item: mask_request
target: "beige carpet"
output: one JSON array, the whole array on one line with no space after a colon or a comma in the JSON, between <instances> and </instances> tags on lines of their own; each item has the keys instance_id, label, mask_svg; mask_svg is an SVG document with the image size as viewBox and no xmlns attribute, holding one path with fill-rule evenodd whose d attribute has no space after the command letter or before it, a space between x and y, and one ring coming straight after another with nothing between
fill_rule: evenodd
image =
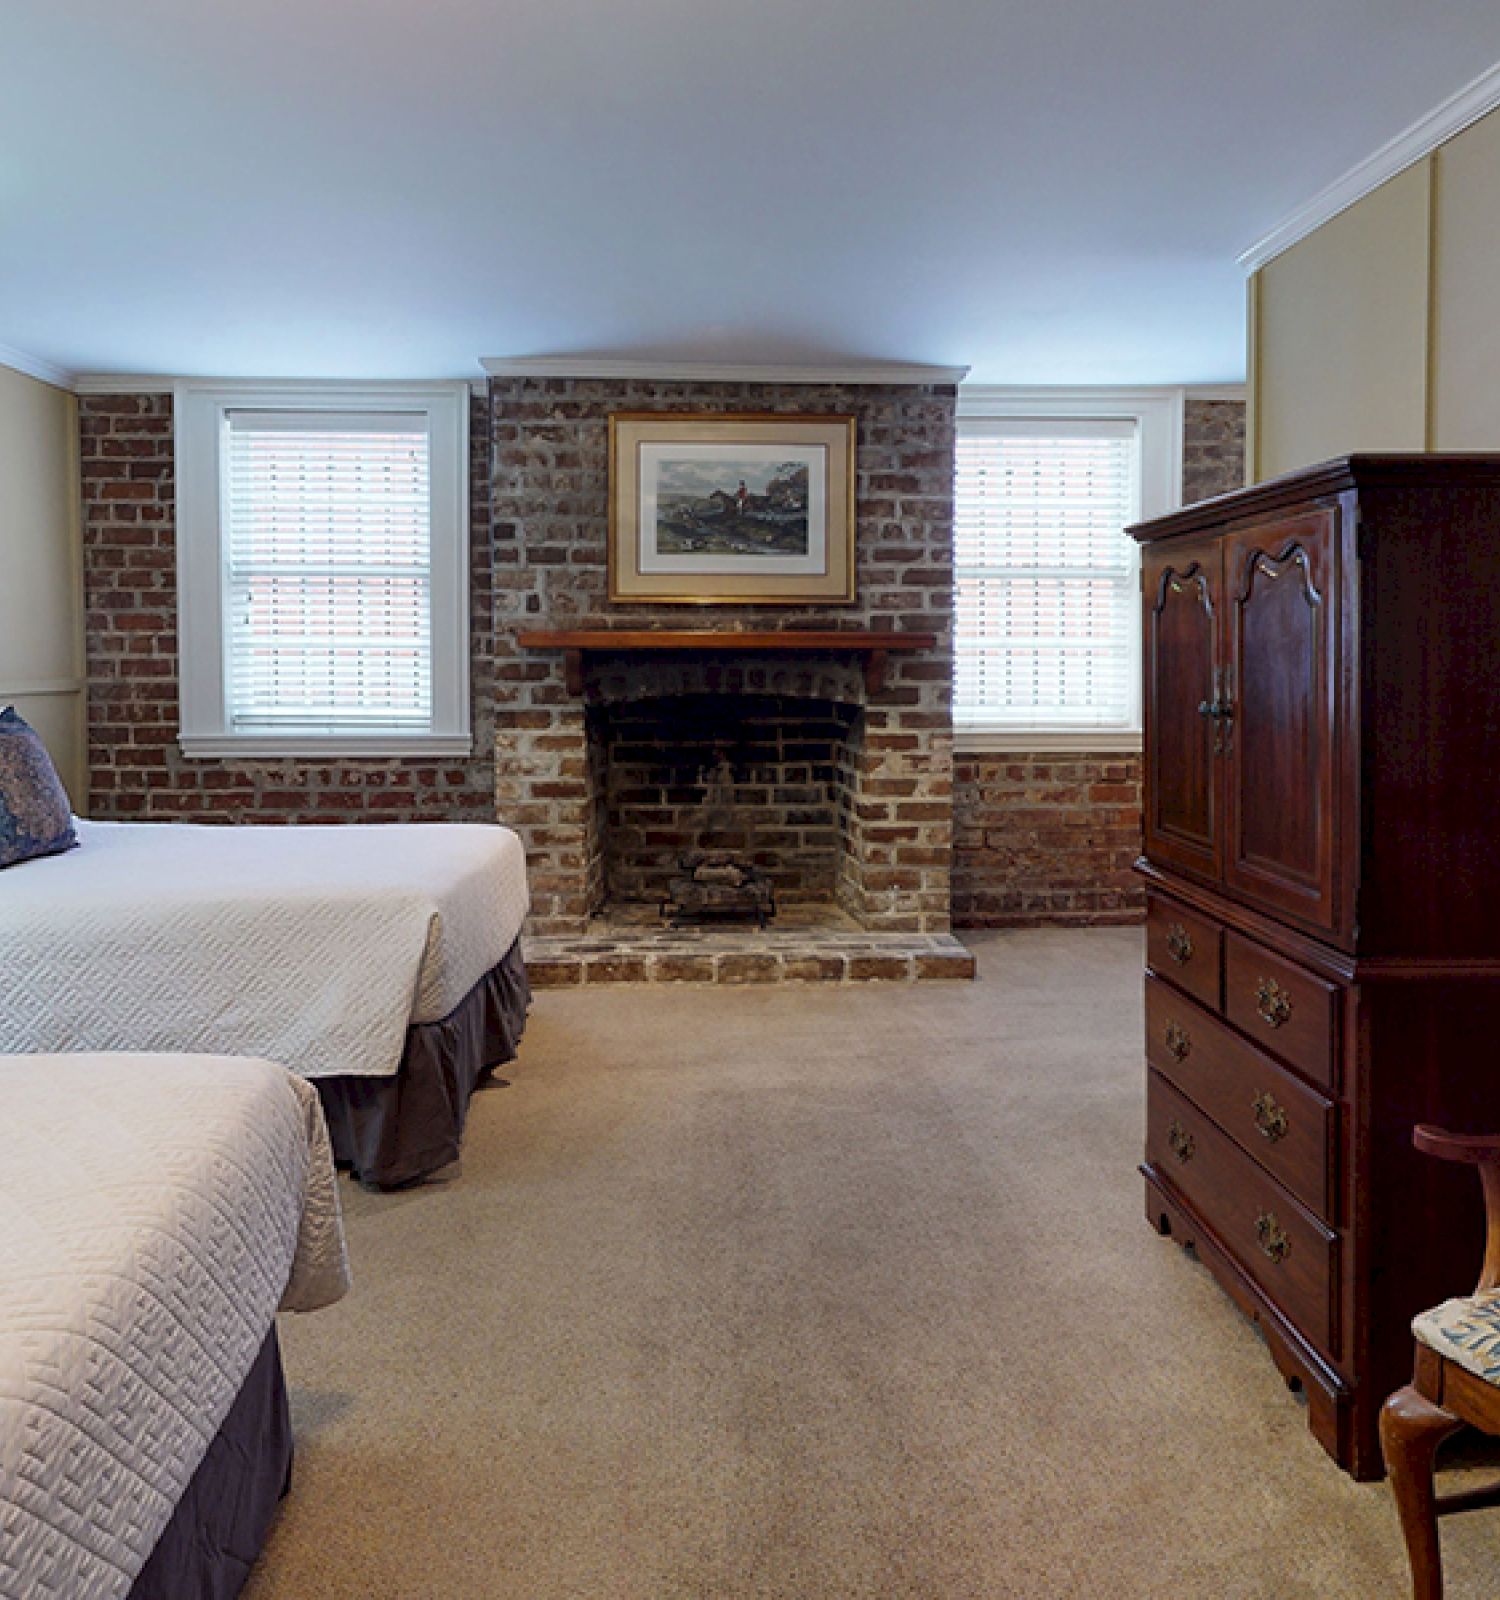
<instances>
[{"instance_id":1,"label":"beige carpet","mask_svg":"<svg viewBox=\"0 0 1500 1600\"><path fill-rule=\"evenodd\" d=\"M1404 1566L1387 1489L1349 1483L1314 1443L1256 1336L1200 1268L1146 1226L1140 1181L1139 938L1134 929L978 937L982 977L975 985L551 991L539 997L521 1060L475 1105L462 1172L450 1183L388 1197L344 1186L356 1290L339 1308L282 1323L300 1450L295 1485L246 1600L648 1600L1226 1597L1376 1600L1405 1594ZM1500 1511L1447 1524L1452 1600L1500 1594Z\"/></svg>"}]
</instances>

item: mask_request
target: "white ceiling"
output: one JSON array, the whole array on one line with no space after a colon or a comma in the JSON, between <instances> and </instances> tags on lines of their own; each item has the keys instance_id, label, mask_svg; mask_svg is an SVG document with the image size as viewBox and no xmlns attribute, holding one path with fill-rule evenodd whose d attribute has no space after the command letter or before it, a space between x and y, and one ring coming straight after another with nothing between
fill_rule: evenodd
<instances>
[{"instance_id":1,"label":"white ceiling","mask_svg":"<svg viewBox=\"0 0 1500 1600\"><path fill-rule=\"evenodd\" d=\"M1497 0L647 0L0 0L0 342L72 372L409 377L477 376L478 357L590 353L752 361L840 357L972 364L977 380L1014 383L1219 382L1243 374L1242 280L1234 256L1288 212L1500 57Z\"/></svg>"}]
</instances>

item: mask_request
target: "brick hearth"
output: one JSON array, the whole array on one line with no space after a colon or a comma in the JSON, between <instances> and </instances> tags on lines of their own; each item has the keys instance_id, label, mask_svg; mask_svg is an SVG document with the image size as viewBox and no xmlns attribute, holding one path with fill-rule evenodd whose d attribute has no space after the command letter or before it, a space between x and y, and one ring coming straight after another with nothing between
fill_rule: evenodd
<instances>
[{"instance_id":1,"label":"brick hearth","mask_svg":"<svg viewBox=\"0 0 1500 1600\"><path fill-rule=\"evenodd\" d=\"M539 987L618 982L708 982L734 984L778 982L915 981L973 978L974 956L951 934L899 935L865 933L850 917L821 905L787 907L766 931L744 926L667 928L649 906L627 906L591 920L584 938L532 939L527 944L527 965L533 984Z\"/></svg>"}]
</instances>

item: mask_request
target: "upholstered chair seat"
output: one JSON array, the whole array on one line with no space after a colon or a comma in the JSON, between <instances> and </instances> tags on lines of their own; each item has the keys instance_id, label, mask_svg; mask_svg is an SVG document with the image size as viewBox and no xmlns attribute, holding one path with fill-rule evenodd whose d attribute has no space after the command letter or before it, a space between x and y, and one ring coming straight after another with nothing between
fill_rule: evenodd
<instances>
[{"instance_id":1,"label":"upholstered chair seat","mask_svg":"<svg viewBox=\"0 0 1500 1600\"><path fill-rule=\"evenodd\" d=\"M1413 1383L1388 1398L1381 1415L1381 1441L1409 1553L1415 1600L1442 1600L1443 1583L1437 1519L1440 1515L1500 1504L1500 1493L1490 1487L1436 1496L1435 1457L1441 1443L1465 1424L1500 1436L1500 1138L1458 1135L1420 1126L1414 1130L1414 1144L1427 1155L1476 1167L1482 1181L1487 1217L1486 1254L1478 1285L1473 1295L1454 1298L1416 1316L1412 1325L1416 1343Z\"/></svg>"},{"instance_id":2,"label":"upholstered chair seat","mask_svg":"<svg viewBox=\"0 0 1500 1600\"><path fill-rule=\"evenodd\" d=\"M1413 1323L1413 1333L1420 1343L1489 1383L1500 1386L1500 1288L1475 1295L1452 1299L1418 1316Z\"/></svg>"}]
</instances>

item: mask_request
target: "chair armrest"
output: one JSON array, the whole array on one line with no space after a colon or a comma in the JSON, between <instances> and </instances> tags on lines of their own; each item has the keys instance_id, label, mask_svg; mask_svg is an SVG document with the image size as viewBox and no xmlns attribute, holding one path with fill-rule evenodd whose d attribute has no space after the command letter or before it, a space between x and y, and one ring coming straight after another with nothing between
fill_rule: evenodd
<instances>
[{"instance_id":1,"label":"chair armrest","mask_svg":"<svg viewBox=\"0 0 1500 1600\"><path fill-rule=\"evenodd\" d=\"M1455 1134L1427 1125L1417 1125L1413 1132L1413 1143L1419 1151L1441 1159L1475 1165L1484 1165L1500 1162L1500 1135L1478 1136Z\"/></svg>"}]
</instances>

